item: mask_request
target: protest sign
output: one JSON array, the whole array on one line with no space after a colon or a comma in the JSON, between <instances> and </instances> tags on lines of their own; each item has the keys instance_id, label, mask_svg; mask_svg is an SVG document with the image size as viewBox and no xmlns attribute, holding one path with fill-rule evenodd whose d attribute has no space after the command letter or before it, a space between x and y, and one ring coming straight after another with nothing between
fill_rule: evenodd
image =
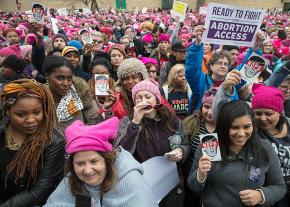
<instances>
[{"instance_id":1,"label":"protest sign","mask_svg":"<svg viewBox=\"0 0 290 207\"><path fill-rule=\"evenodd\" d=\"M240 71L242 75L242 79L249 83L256 83L258 82L258 78L261 73L261 72L265 70L267 66L267 62L268 62L266 59L254 52L249 56L249 58L248 59Z\"/></svg>"},{"instance_id":2,"label":"protest sign","mask_svg":"<svg viewBox=\"0 0 290 207\"><path fill-rule=\"evenodd\" d=\"M84 44L89 44L93 43L93 39L89 31L84 31L86 32L81 33L82 37L82 40Z\"/></svg>"},{"instance_id":3,"label":"protest sign","mask_svg":"<svg viewBox=\"0 0 290 207\"><path fill-rule=\"evenodd\" d=\"M175 0L173 4L172 13L173 16L175 17L179 17L179 21L182 22L186 19L185 18L187 8L187 4L180 1Z\"/></svg>"},{"instance_id":4,"label":"protest sign","mask_svg":"<svg viewBox=\"0 0 290 207\"><path fill-rule=\"evenodd\" d=\"M58 19L54 18L51 18L52 29L54 34L58 34L59 28L58 30L57 22L58 24Z\"/></svg>"},{"instance_id":5,"label":"protest sign","mask_svg":"<svg viewBox=\"0 0 290 207\"><path fill-rule=\"evenodd\" d=\"M95 95L98 96L103 96L108 95L107 89L108 90L109 88L109 79L108 75L100 74L95 74Z\"/></svg>"},{"instance_id":6,"label":"protest sign","mask_svg":"<svg viewBox=\"0 0 290 207\"><path fill-rule=\"evenodd\" d=\"M218 138L217 133L212 133L214 134L204 134L199 136L200 140L201 147L202 151L202 154L210 157L211 161L221 161L221 155L220 151L219 142Z\"/></svg>"},{"instance_id":7,"label":"protest sign","mask_svg":"<svg viewBox=\"0 0 290 207\"><path fill-rule=\"evenodd\" d=\"M244 8L228 5L209 3L207 11L207 15L206 19L205 24L206 31L203 33L202 42L207 43L219 44L224 45L229 45L246 46L250 47L254 45L255 38L255 34L259 29L265 14L265 10L263 9Z\"/></svg>"},{"instance_id":8,"label":"protest sign","mask_svg":"<svg viewBox=\"0 0 290 207\"><path fill-rule=\"evenodd\" d=\"M61 16L68 16L68 12L66 8L59 8L61 9L57 9L58 14Z\"/></svg>"},{"instance_id":9,"label":"protest sign","mask_svg":"<svg viewBox=\"0 0 290 207\"><path fill-rule=\"evenodd\" d=\"M33 4L32 9L31 22L35 22L39 24L45 24L44 19L44 12L45 14L44 6L38 3L34 3L36 4Z\"/></svg>"},{"instance_id":10,"label":"protest sign","mask_svg":"<svg viewBox=\"0 0 290 207\"><path fill-rule=\"evenodd\" d=\"M8 40L3 36L0 34L0 45L3 46L8 46L9 44Z\"/></svg>"},{"instance_id":11,"label":"protest sign","mask_svg":"<svg viewBox=\"0 0 290 207\"><path fill-rule=\"evenodd\" d=\"M207 13L207 6L202 6L204 7L200 7L199 10L199 14L202 15L206 15Z\"/></svg>"},{"instance_id":12,"label":"protest sign","mask_svg":"<svg viewBox=\"0 0 290 207\"><path fill-rule=\"evenodd\" d=\"M141 11L143 15L144 14L147 13L147 8L145 7L143 7Z\"/></svg>"}]
</instances>

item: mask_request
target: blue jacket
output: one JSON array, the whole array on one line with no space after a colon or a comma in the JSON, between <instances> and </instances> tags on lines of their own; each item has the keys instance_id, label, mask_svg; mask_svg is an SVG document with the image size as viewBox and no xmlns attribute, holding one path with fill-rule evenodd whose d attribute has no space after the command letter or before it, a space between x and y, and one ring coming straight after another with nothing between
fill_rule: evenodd
<instances>
[{"instance_id":1,"label":"blue jacket","mask_svg":"<svg viewBox=\"0 0 290 207\"><path fill-rule=\"evenodd\" d=\"M198 45L194 44L193 44L189 47L186 61L186 65L185 76L189 84L192 91L192 95L190 99L189 112L190 113L191 113L195 110L199 110L201 108L202 102L202 98L205 92L211 88L213 86L214 82L210 74L204 74L202 70L202 64L204 52L203 49L203 44ZM243 81L235 87L235 91L232 97L231 96L231 100L237 100L239 99L238 92L238 90L246 83ZM235 69L240 70L250 55L253 51L253 50L254 49L250 48L243 61L243 62ZM259 51L257 51L257 53L262 53Z\"/></svg>"}]
</instances>

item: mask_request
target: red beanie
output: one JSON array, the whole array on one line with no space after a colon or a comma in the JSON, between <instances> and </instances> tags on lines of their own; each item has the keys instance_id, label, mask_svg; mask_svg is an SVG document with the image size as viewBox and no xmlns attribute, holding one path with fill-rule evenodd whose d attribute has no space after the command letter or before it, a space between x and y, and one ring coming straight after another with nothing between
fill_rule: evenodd
<instances>
[{"instance_id":1,"label":"red beanie","mask_svg":"<svg viewBox=\"0 0 290 207\"><path fill-rule=\"evenodd\" d=\"M254 95L252 99L252 109L263 109L261 108L267 109L271 109L277 112L282 113L284 110L284 94L278 89L274 87L268 86L261 84L254 84L252 90Z\"/></svg>"}]
</instances>

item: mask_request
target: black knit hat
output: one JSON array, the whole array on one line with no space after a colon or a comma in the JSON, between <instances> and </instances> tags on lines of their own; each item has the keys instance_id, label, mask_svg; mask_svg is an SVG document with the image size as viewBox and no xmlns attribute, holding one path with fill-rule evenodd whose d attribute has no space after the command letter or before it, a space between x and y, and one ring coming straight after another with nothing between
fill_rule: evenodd
<instances>
[{"instance_id":1,"label":"black knit hat","mask_svg":"<svg viewBox=\"0 0 290 207\"><path fill-rule=\"evenodd\" d=\"M7 57L6 57L2 63L2 67L8 68L13 70L14 71L18 73L22 73L22 72L26 66L24 62L16 56L15 55L11 55Z\"/></svg>"}]
</instances>

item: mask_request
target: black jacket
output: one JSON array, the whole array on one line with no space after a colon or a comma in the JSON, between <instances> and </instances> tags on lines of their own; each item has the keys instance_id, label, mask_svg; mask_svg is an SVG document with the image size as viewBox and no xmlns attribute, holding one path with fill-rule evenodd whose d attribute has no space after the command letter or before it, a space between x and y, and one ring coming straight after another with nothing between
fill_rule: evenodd
<instances>
[{"instance_id":1,"label":"black jacket","mask_svg":"<svg viewBox=\"0 0 290 207\"><path fill-rule=\"evenodd\" d=\"M14 181L14 175L9 176L7 180L6 187L5 182L6 175L5 171L6 167L10 164L12 158L16 151L12 151L5 147L5 135L3 130L0 134L0 201L0 207L19 207L40 206L44 204L49 196L55 189L63 177L64 164L65 154L65 140L55 129L52 142L47 147L44 151L43 156L42 163L39 163L38 177L35 182L27 187L28 179L28 172L25 173L24 177L19 180L17 184Z\"/></svg>"}]
</instances>

